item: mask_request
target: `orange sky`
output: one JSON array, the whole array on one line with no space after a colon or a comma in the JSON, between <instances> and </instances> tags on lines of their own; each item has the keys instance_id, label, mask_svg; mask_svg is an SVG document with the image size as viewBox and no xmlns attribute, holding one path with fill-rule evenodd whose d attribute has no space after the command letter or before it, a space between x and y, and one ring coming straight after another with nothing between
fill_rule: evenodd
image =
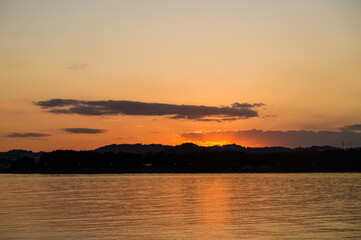
<instances>
[{"instance_id":1,"label":"orange sky","mask_svg":"<svg viewBox=\"0 0 361 240\"><path fill-rule=\"evenodd\" d=\"M60 149L91 149L112 143L147 143L178 144L188 141L194 141L204 145L231 143L253 146L272 145L272 141L248 140L243 136L240 140L238 132L255 129L269 133L273 131L327 131L340 133L344 126L355 126L347 130L352 135L337 135L333 145L339 146L341 139L351 143L355 146L361 142L359 134L361 118L361 3L352 0L282 1L232 1L107 1L5 1L0 2L0 151L20 148L34 151ZM241 119L222 121L222 116L207 115L206 119L216 117L220 121L204 121L187 117L172 119L173 115L126 114L122 109L115 114L100 114L92 116L77 113L67 114L53 114L33 103L40 101L46 101L52 99L72 99L82 101L124 100L133 102L166 104L170 111L178 111L180 105L192 105L192 111L198 111L199 106L223 108L235 103L265 103L252 109L259 115ZM206 132L229 132L217 138L189 138L188 133L202 133ZM96 133L76 133L64 130L68 128L82 128L103 130ZM322 145L328 142L320 139L318 144ZM288 134L289 139L298 137Z\"/></svg>"}]
</instances>

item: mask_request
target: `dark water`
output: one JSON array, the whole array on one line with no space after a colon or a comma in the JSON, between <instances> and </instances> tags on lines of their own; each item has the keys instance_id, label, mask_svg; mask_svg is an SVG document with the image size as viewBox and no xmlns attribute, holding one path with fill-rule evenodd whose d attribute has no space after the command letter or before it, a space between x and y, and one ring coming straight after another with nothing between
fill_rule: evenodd
<instances>
[{"instance_id":1,"label":"dark water","mask_svg":"<svg viewBox=\"0 0 361 240\"><path fill-rule=\"evenodd\" d=\"M361 173L355 173L310 173L306 174L171 174L115 175L0 175L0 239L347 239L361 239Z\"/></svg>"}]
</instances>

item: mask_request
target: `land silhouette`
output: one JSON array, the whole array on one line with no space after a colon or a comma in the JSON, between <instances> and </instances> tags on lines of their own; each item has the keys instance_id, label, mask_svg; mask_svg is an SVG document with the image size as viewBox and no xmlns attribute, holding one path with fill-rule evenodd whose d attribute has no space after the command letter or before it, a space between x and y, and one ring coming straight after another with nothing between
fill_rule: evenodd
<instances>
[{"instance_id":1,"label":"land silhouette","mask_svg":"<svg viewBox=\"0 0 361 240\"><path fill-rule=\"evenodd\" d=\"M329 146L315 146L307 148L288 148L282 147L248 148L233 144L231 145L204 147L198 146L192 143L185 143L177 146L172 146L156 144L145 145L141 144L132 144L110 145L87 151L61 150L34 153L30 151L16 150L0 153L0 173L7 173L133 173L236 173L259 172L361 172L361 148L342 149Z\"/></svg>"}]
</instances>

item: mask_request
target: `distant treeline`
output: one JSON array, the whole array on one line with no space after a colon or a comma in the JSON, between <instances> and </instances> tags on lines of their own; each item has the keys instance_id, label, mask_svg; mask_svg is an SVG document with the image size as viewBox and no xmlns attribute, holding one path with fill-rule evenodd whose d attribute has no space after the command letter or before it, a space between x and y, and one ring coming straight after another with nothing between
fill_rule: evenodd
<instances>
[{"instance_id":1,"label":"distant treeline","mask_svg":"<svg viewBox=\"0 0 361 240\"><path fill-rule=\"evenodd\" d=\"M239 151L215 151L185 152L150 152L141 154L118 152L119 153L109 152L83 151L59 150L42 154L39 158L34 158L26 156L16 159L11 160L4 158L0 160L1 172L20 173L153 173L163 172L174 173L203 172L207 173L218 172L302 172L361 171L361 149L334 149L322 151L310 151L251 153Z\"/></svg>"}]
</instances>

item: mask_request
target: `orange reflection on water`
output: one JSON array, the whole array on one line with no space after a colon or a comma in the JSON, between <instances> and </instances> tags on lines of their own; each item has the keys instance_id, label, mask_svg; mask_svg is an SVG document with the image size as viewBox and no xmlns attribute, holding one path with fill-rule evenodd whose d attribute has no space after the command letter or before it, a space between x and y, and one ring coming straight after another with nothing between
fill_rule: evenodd
<instances>
[{"instance_id":1,"label":"orange reflection on water","mask_svg":"<svg viewBox=\"0 0 361 240\"><path fill-rule=\"evenodd\" d=\"M216 178L211 178L211 175L207 182L201 181L205 179L200 179L200 181L197 181L198 186L197 197L202 200L197 204L197 210L199 211L199 215L202 216L202 222L206 225L215 226L227 223L228 201L227 197L229 196L227 186L222 179Z\"/></svg>"},{"instance_id":2,"label":"orange reflection on water","mask_svg":"<svg viewBox=\"0 0 361 240\"><path fill-rule=\"evenodd\" d=\"M115 239L260 239L280 239L284 238L301 239L342 239L346 238L359 239L360 233L360 212L353 210L361 208L360 199L361 193L358 187L361 180L360 174L313 174L135 174L113 175L3 175L0 184L0 208L0 236L5 239Z\"/></svg>"}]
</instances>

